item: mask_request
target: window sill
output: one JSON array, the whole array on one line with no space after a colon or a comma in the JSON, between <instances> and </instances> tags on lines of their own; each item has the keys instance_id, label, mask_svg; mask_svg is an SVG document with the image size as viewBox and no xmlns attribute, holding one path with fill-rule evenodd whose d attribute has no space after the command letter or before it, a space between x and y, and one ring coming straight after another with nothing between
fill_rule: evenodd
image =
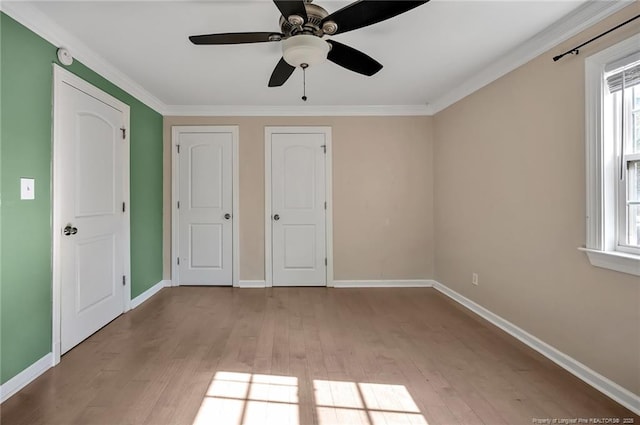
<instances>
[{"instance_id":1,"label":"window sill","mask_svg":"<svg viewBox=\"0 0 640 425\"><path fill-rule=\"evenodd\" d=\"M640 276L640 255L636 255L632 254L614 251L603 251L579 247L579 250L586 253L590 262L593 266L614 270L620 272L638 276Z\"/></svg>"}]
</instances>

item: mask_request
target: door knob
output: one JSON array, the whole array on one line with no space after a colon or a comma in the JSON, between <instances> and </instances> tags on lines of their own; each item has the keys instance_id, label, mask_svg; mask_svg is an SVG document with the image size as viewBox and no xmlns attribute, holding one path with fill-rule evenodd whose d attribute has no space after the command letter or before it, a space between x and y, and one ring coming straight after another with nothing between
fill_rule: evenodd
<instances>
[{"instance_id":1,"label":"door knob","mask_svg":"<svg viewBox=\"0 0 640 425\"><path fill-rule=\"evenodd\" d=\"M273 218L274 221L278 221L280 218L281 217L277 214L276 213L273 217Z\"/></svg>"},{"instance_id":2,"label":"door knob","mask_svg":"<svg viewBox=\"0 0 640 425\"><path fill-rule=\"evenodd\" d=\"M227 213L225 215L224 213L224 217L227 221L228 220L231 218L231 214Z\"/></svg>"},{"instance_id":3,"label":"door knob","mask_svg":"<svg viewBox=\"0 0 640 425\"><path fill-rule=\"evenodd\" d=\"M73 235L77 234L78 230L75 226L74 228L71 224L68 224L63 230L63 234L68 236L69 235Z\"/></svg>"}]
</instances>

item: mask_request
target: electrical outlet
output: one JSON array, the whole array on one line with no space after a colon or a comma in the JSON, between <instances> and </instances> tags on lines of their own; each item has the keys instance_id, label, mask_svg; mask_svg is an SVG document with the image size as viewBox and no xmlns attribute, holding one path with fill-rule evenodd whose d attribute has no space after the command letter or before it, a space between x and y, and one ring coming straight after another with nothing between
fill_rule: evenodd
<instances>
[{"instance_id":1,"label":"electrical outlet","mask_svg":"<svg viewBox=\"0 0 640 425\"><path fill-rule=\"evenodd\" d=\"M478 274L476 273L472 273L472 284L477 286L479 284L478 281Z\"/></svg>"}]
</instances>

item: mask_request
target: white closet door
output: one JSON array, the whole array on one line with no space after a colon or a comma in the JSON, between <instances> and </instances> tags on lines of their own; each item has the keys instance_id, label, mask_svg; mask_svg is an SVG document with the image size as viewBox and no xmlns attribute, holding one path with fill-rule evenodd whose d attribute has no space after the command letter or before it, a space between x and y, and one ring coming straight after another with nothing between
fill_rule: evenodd
<instances>
[{"instance_id":1,"label":"white closet door","mask_svg":"<svg viewBox=\"0 0 640 425\"><path fill-rule=\"evenodd\" d=\"M326 286L325 181L325 135L321 133L302 133L298 134L286 133L274 133L271 137L271 190L273 286Z\"/></svg>"},{"instance_id":2,"label":"white closet door","mask_svg":"<svg viewBox=\"0 0 640 425\"><path fill-rule=\"evenodd\" d=\"M179 153L178 159L179 245L179 285L232 285L233 271L233 235L232 214L233 210L232 153L233 134L229 132L202 132L195 129L190 132L180 132L178 136Z\"/></svg>"}]
</instances>

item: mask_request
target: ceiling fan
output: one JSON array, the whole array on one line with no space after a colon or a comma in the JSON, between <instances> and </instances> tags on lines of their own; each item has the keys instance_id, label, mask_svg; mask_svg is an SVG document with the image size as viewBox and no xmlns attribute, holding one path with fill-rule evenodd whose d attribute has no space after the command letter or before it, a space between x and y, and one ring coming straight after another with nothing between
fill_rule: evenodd
<instances>
[{"instance_id":1,"label":"ceiling fan","mask_svg":"<svg viewBox=\"0 0 640 425\"><path fill-rule=\"evenodd\" d=\"M331 14L321 7L310 2L313 0L273 0L282 15L279 21L281 32L248 32L199 35L190 36L188 40L197 45L215 45L272 42L282 42L283 56L277 64L270 78L268 87L282 86L298 66L304 70L308 67L322 62L326 59L351 71L368 76L372 76L382 69L382 65L364 53L346 45L324 38L368 26L391 18L415 8L430 1L368 0L358 0Z\"/></svg>"}]
</instances>

